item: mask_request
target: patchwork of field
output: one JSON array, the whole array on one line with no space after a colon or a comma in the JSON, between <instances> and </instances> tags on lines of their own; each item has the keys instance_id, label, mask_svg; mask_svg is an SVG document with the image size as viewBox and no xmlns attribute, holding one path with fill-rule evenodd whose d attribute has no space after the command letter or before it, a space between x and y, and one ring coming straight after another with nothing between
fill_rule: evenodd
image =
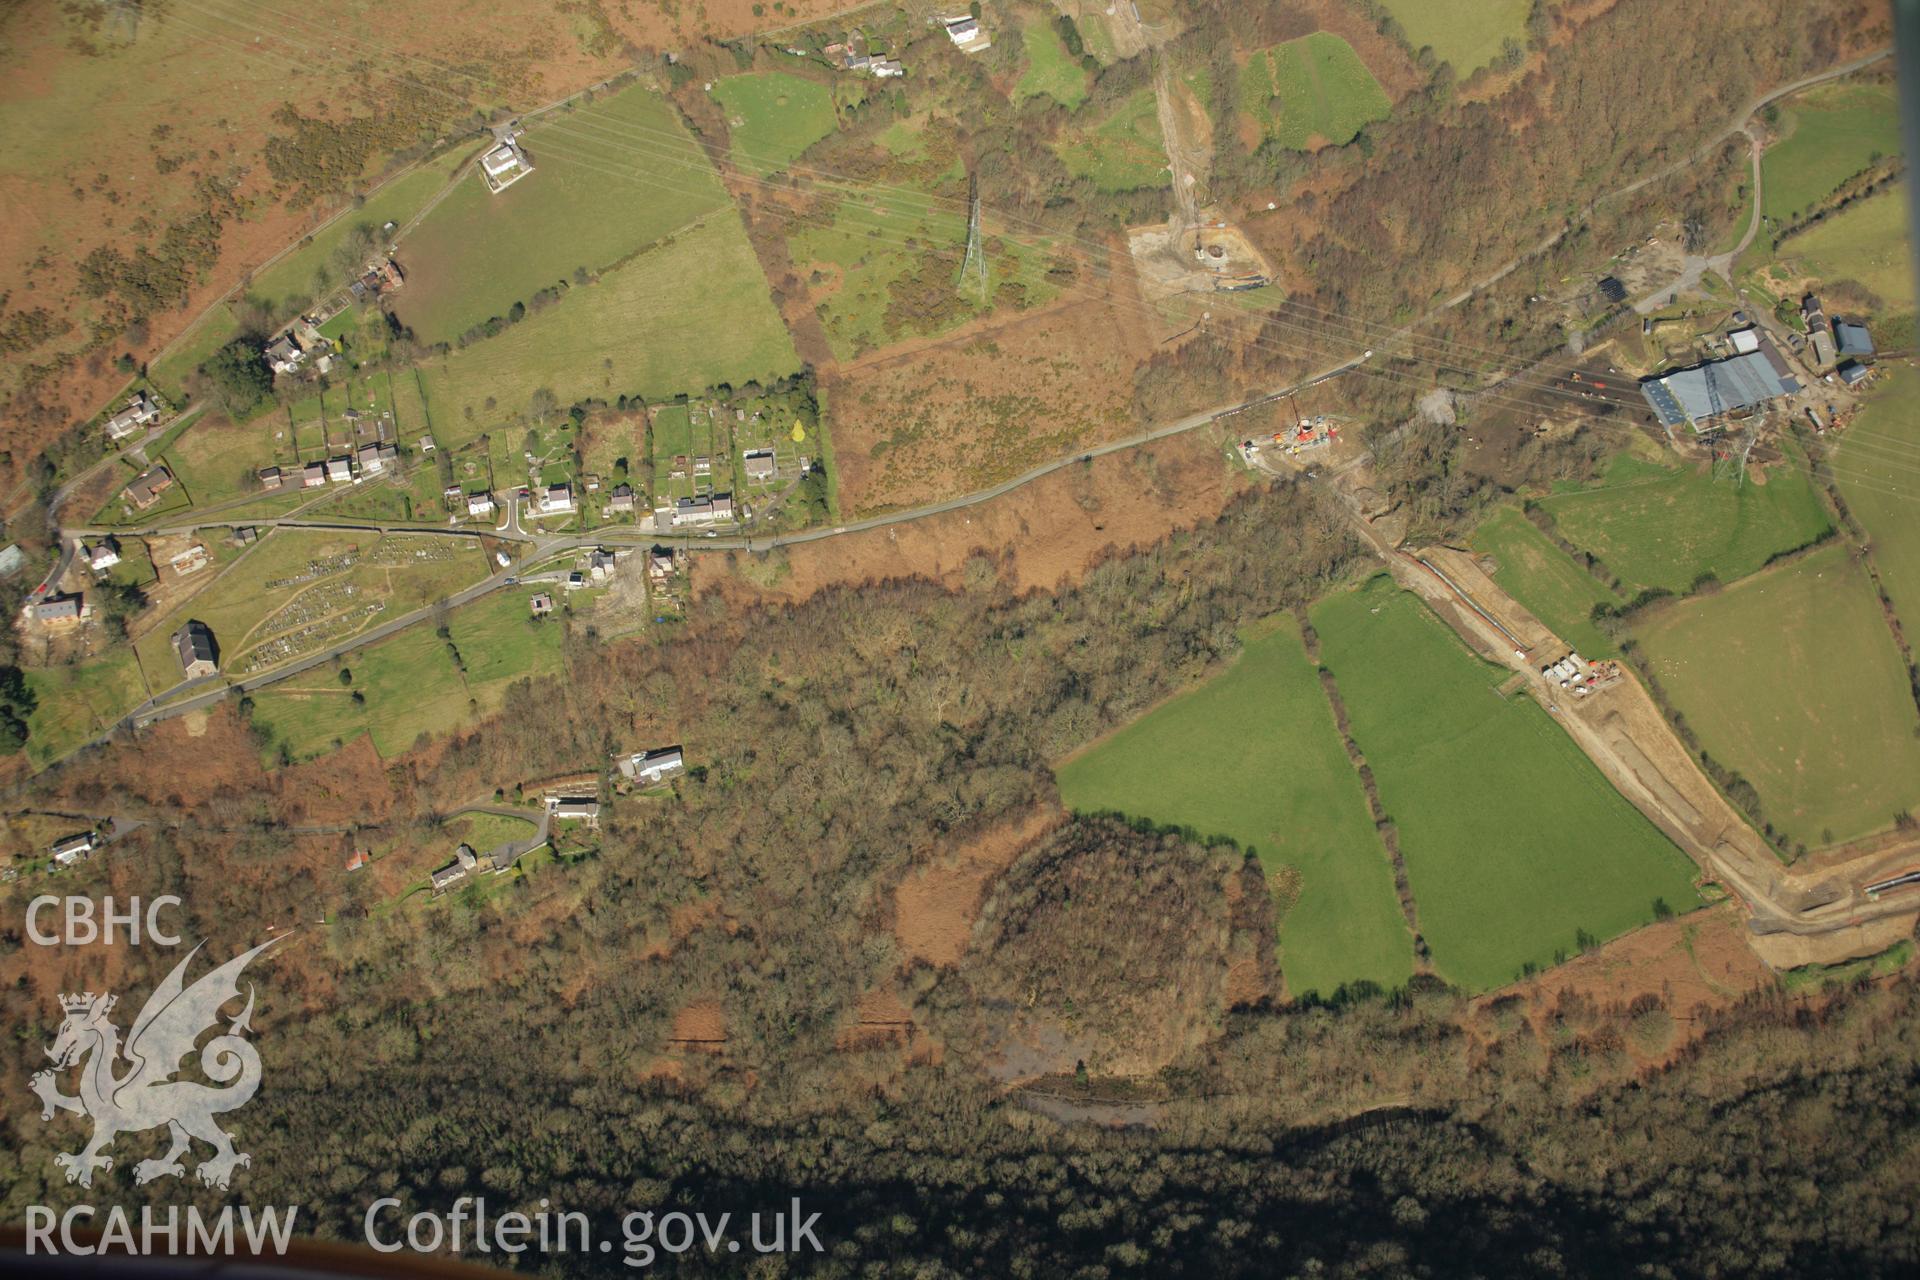
<instances>
[{"instance_id":1,"label":"patchwork of field","mask_svg":"<svg viewBox=\"0 0 1920 1280\"><path fill-rule=\"evenodd\" d=\"M1150 87L1133 94L1100 122L1063 129L1055 148L1068 172L1089 180L1102 190L1119 191L1170 186L1171 178L1158 119L1155 95Z\"/></svg>"},{"instance_id":2,"label":"patchwork of field","mask_svg":"<svg viewBox=\"0 0 1920 1280\"><path fill-rule=\"evenodd\" d=\"M1018 242L988 234L982 240L987 262L987 297L983 302L976 289L959 278L967 239L967 210L964 186L946 193L924 193L896 187L833 195L823 215L794 224L787 245L794 261L819 277L808 287L836 355L847 360L907 337L937 334L957 326L998 305L1032 306L1052 296L1046 243L1023 236Z\"/></svg>"},{"instance_id":3,"label":"patchwork of field","mask_svg":"<svg viewBox=\"0 0 1920 1280\"><path fill-rule=\"evenodd\" d=\"M525 411L535 389L551 389L563 405L592 396L612 400L623 393L659 399L717 384L779 377L799 367L790 337L773 306L756 259L732 210L725 208L700 225L652 247L634 261L494 337L422 366L421 375L429 410L442 446L461 444Z\"/></svg>"},{"instance_id":4,"label":"patchwork of field","mask_svg":"<svg viewBox=\"0 0 1920 1280\"><path fill-rule=\"evenodd\" d=\"M1781 243L1777 257L1795 260L1805 272L1829 283L1846 280L1858 282L1882 300L1881 314L1894 315L1912 312L1916 306L1904 189L1897 185L1829 217L1812 228Z\"/></svg>"},{"instance_id":5,"label":"patchwork of field","mask_svg":"<svg viewBox=\"0 0 1920 1280\"><path fill-rule=\"evenodd\" d=\"M1692 866L1640 813L1619 796L1567 735L1529 697L1502 698L1496 690L1509 674L1474 657L1421 603L1383 577L1323 601L1311 614L1321 642L1323 663L1334 672L1348 710L1353 735L1374 771L1386 810L1396 826L1424 934L1440 974L1468 989L1488 989L1576 950L1581 934L1603 941L1655 918L1657 901L1677 913L1697 905Z\"/></svg>"},{"instance_id":6,"label":"patchwork of field","mask_svg":"<svg viewBox=\"0 0 1920 1280\"><path fill-rule=\"evenodd\" d=\"M1387 117L1392 107L1383 88L1345 40L1328 32L1319 32L1254 53L1239 75L1240 106L1255 122L1263 134L1290 148L1302 150L1348 143L1366 124Z\"/></svg>"},{"instance_id":7,"label":"patchwork of field","mask_svg":"<svg viewBox=\"0 0 1920 1280\"><path fill-rule=\"evenodd\" d=\"M832 93L825 84L786 72L776 71L728 76L714 83L712 94L728 114L730 154L735 164L759 177L784 169L814 143L834 132L836 124Z\"/></svg>"},{"instance_id":8,"label":"patchwork of field","mask_svg":"<svg viewBox=\"0 0 1920 1280\"><path fill-rule=\"evenodd\" d=\"M1854 517L1868 532L1874 564L1910 638L1920 636L1920 492L1915 459L1920 457L1920 418L1913 407L1920 402L1920 373L1903 363L1881 362L1878 385L1843 436L1833 463L1834 477Z\"/></svg>"},{"instance_id":9,"label":"patchwork of field","mask_svg":"<svg viewBox=\"0 0 1920 1280\"><path fill-rule=\"evenodd\" d=\"M1028 22L1021 32L1028 65L1013 89L1016 100L1045 95L1072 111L1084 100L1088 91L1086 71L1069 53L1058 31L1051 22L1035 19Z\"/></svg>"},{"instance_id":10,"label":"patchwork of field","mask_svg":"<svg viewBox=\"0 0 1920 1280\"><path fill-rule=\"evenodd\" d=\"M394 300L396 314L425 342L447 341L493 317L505 317L516 301L531 305L534 293L570 281L580 269L595 274L622 262L672 232L728 204L727 196L706 157L661 97L634 85L529 131L521 141L536 170L496 195L475 170L441 201L400 247L399 260L408 280Z\"/></svg>"},{"instance_id":11,"label":"patchwork of field","mask_svg":"<svg viewBox=\"0 0 1920 1280\"><path fill-rule=\"evenodd\" d=\"M1794 841L1813 847L1846 841L1892 826L1895 815L1920 803L1920 722L1904 668L1867 576L1844 545L1834 545L1768 570L1719 593L1666 608L1635 629L1646 663L1710 754L1754 785L1768 821Z\"/></svg>"},{"instance_id":12,"label":"patchwork of field","mask_svg":"<svg viewBox=\"0 0 1920 1280\"><path fill-rule=\"evenodd\" d=\"M1164 704L1059 767L1058 781L1065 804L1082 813L1112 811L1162 824L1194 827L1203 837L1224 836L1259 854L1270 884L1285 882L1290 868L1299 875L1298 895L1280 923L1281 965L1290 995L1331 994L1344 984L1364 980L1389 989L1402 985L1412 973L1411 940L1398 906L1385 850L1374 831L1358 776L1346 757L1325 695L1303 649L1297 623L1284 617L1264 623L1229 669Z\"/></svg>"},{"instance_id":13,"label":"patchwork of field","mask_svg":"<svg viewBox=\"0 0 1920 1280\"><path fill-rule=\"evenodd\" d=\"M563 626L530 618L527 594L506 588L448 614L449 639L443 639L430 627L416 627L345 656L339 665L350 671L351 683L343 683L332 665L254 693L254 719L268 736L268 754L296 760L318 756L367 732L383 757L412 748L420 735L447 732L470 718L498 711L508 688L522 679L550 675L559 669Z\"/></svg>"},{"instance_id":14,"label":"patchwork of field","mask_svg":"<svg viewBox=\"0 0 1920 1280\"><path fill-rule=\"evenodd\" d=\"M1519 509L1504 505L1472 533L1472 550L1496 559L1495 581L1560 638L1588 657L1612 656L1616 647L1592 621L1592 609L1601 604L1619 605L1622 601L1531 523Z\"/></svg>"},{"instance_id":15,"label":"patchwork of field","mask_svg":"<svg viewBox=\"0 0 1920 1280\"><path fill-rule=\"evenodd\" d=\"M1462 79L1500 54L1506 39L1522 40L1533 0L1379 0L1382 7L1397 21L1414 51L1431 46L1438 58L1451 64Z\"/></svg>"},{"instance_id":16,"label":"patchwork of field","mask_svg":"<svg viewBox=\"0 0 1920 1280\"><path fill-rule=\"evenodd\" d=\"M1902 151L1896 94L1890 84L1841 84L1813 88L1782 111L1780 126L1786 137L1768 149L1762 159L1765 216L1784 222L1810 210L1847 180L1882 158Z\"/></svg>"},{"instance_id":17,"label":"patchwork of field","mask_svg":"<svg viewBox=\"0 0 1920 1280\"><path fill-rule=\"evenodd\" d=\"M1715 478L1708 467L1667 467L1622 454L1613 459L1602 483L1541 498L1563 539L1599 558L1632 592L1655 588L1681 594L1705 573L1729 583L1758 570L1774 556L1812 543L1831 532L1831 520L1806 473L1804 456L1790 445L1786 462L1739 483L1731 477Z\"/></svg>"}]
</instances>

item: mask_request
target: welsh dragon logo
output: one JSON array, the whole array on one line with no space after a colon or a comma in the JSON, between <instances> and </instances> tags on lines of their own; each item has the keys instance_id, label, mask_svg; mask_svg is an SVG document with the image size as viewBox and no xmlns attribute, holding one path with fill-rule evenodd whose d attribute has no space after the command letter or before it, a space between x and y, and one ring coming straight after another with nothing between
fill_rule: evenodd
<instances>
[{"instance_id":1,"label":"welsh dragon logo","mask_svg":"<svg viewBox=\"0 0 1920 1280\"><path fill-rule=\"evenodd\" d=\"M214 1155L198 1163L197 1174L206 1185L226 1189L235 1168L250 1164L250 1156L235 1151L230 1136L214 1123L214 1116L240 1108L256 1094L262 1075L259 1054L246 1039L255 1002L249 985L245 1006L223 1031L199 1047L199 1070L216 1085L173 1079L205 1031L219 1028L222 1007L240 996L238 979L248 963L280 938L250 949L187 986L183 976L199 946L187 955L149 997L122 1046L120 1029L109 1019L118 999L110 994L65 995L60 1000L65 1017L53 1046L46 1050L55 1067L35 1074L29 1083L43 1103L42 1120L51 1120L57 1110L81 1113L94 1120L94 1135L80 1152L54 1156L69 1182L91 1187L94 1170L112 1170L113 1158L105 1153L119 1134L167 1127L170 1147L159 1159L140 1160L134 1171L136 1184L186 1173L180 1160L195 1139L214 1147ZM61 1094L55 1073L79 1067L78 1096Z\"/></svg>"}]
</instances>

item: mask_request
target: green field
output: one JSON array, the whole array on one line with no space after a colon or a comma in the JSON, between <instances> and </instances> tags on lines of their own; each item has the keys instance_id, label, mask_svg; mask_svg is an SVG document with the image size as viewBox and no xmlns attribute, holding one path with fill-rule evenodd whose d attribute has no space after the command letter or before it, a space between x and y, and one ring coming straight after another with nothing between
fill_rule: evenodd
<instances>
[{"instance_id":1,"label":"green field","mask_svg":"<svg viewBox=\"0 0 1920 1280\"><path fill-rule=\"evenodd\" d=\"M1291 995L1332 994L1341 984L1365 979L1388 989L1402 985L1411 974L1411 940L1399 910L1386 853L1374 831L1357 775L1344 753L1325 697L1291 618L1281 618L1248 644L1229 670L1159 707L1060 767L1057 777L1064 801L1079 812L1114 810L1158 823L1191 826L1205 836L1224 835L1258 852L1270 878L1287 866L1300 871L1300 895L1280 924L1281 964Z\"/></svg>"},{"instance_id":2,"label":"green field","mask_svg":"<svg viewBox=\"0 0 1920 1280\"><path fill-rule=\"evenodd\" d=\"M832 205L829 219L798 222L789 233L789 251L795 264L819 273L823 279L814 288L818 313L836 353L846 359L906 337L944 332L998 304L1004 290L1017 290L1025 306L1041 302L1053 291L1044 278L1048 260L1045 244L1023 236L1018 242L989 233L983 237L989 284L988 302L983 306L974 292L957 287L968 232L964 191L951 199L891 187L844 195Z\"/></svg>"},{"instance_id":3,"label":"green field","mask_svg":"<svg viewBox=\"0 0 1920 1280\"><path fill-rule=\"evenodd\" d=\"M1072 175L1090 180L1102 190L1118 191L1169 186L1171 180L1158 121L1155 95L1149 87L1132 95L1104 119L1087 127L1075 126L1063 130L1055 148L1065 166Z\"/></svg>"},{"instance_id":4,"label":"green field","mask_svg":"<svg viewBox=\"0 0 1920 1280\"><path fill-rule=\"evenodd\" d=\"M833 132L836 126L832 95L827 85L789 73L776 71L728 76L715 83L712 93L728 115L730 151L735 164L759 177L784 169L810 146Z\"/></svg>"},{"instance_id":5,"label":"green field","mask_svg":"<svg viewBox=\"0 0 1920 1280\"><path fill-rule=\"evenodd\" d=\"M1811 210L1849 178L1870 167L1878 158L1897 154L1902 150L1896 97L1891 84L1838 84L1812 89L1783 110L1780 125L1786 136L1767 150L1762 159L1765 216L1779 223Z\"/></svg>"},{"instance_id":6,"label":"green field","mask_svg":"<svg viewBox=\"0 0 1920 1280\"><path fill-rule=\"evenodd\" d=\"M538 826L537 819L506 816L502 814L473 812L455 817L447 823L443 833L450 839L467 844L478 853L484 853L509 842L529 839L537 834Z\"/></svg>"},{"instance_id":7,"label":"green field","mask_svg":"<svg viewBox=\"0 0 1920 1280\"><path fill-rule=\"evenodd\" d=\"M1381 4L1401 26L1411 47L1416 51L1430 45L1439 59L1450 63L1462 79L1500 54L1505 39L1522 40L1533 0L1380 0Z\"/></svg>"},{"instance_id":8,"label":"green field","mask_svg":"<svg viewBox=\"0 0 1920 1280\"><path fill-rule=\"evenodd\" d=\"M1382 578L1325 600L1312 612L1325 663L1336 675L1357 742L1375 772L1385 808L1396 825L1422 927L1440 974L1469 990L1487 989L1513 980L1527 964L1543 966L1576 949L1579 930L1603 941L1654 919L1657 898L1679 913L1697 904L1691 863L1617 793L1540 706L1521 694L1503 700L1495 691L1509 673L1476 659L1420 602Z\"/></svg>"},{"instance_id":9,"label":"green field","mask_svg":"<svg viewBox=\"0 0 1920 1280\"><path fill-rule=\"evenodd\" d=\"M552 674L559 669L563 628L556 623L532 621L528 611L528 593L506 588L453 612L447 620L452 640L467 668L463 674L447 645L430 626L414 627L380 643L346 654L340 662L352 673L352 686L342 685L331 665L254 693L256 722L268 733L270 752L298 760L322 754L364 733L370 733L377 752L387 757L410 748L421 734L443 733L474 717L497 711L508 686L521 679ZM357 689L365 701L357 705L351 696Z\"/></svg>"},{"instance_id":10,"label":"green field","mask_svg":"<svg viewBox=\"0 0 1920 1280\"><path fill-rule=\"evenodd\" d=\"M107 729L146 698L147 692L131 648L119 645L107 653L69 666L25 669L24 676L38 703L29 720L30 735L25 750L33 767L39 770Z\"/></svg>"},{"instance_id":11,"label":"green field","mask_svg":"<svg viewBox=\"0 0 1920 1280\"><path fill-rule=\"evenodd\" d=\"M1853 205L1781 245L1777 257L1797 259L1806 272L1829 282L1852 280L1868 288L1883 301L1882 315L1906 314L1915 310L1915 290L1907 228L1905 191L1896 187Z\"/></svg>"},{"instance_id":12,"label":"green field","mask_svg":"<svg viewBox=\"0 0 1920 1280\"><path fill-rule=\"evenodd\" d=\"M1290 148L1304 150L1327 144L1345 145L1367 124L1386 117L1392 108L1385 92L1346 40L1326 32L1318 32L1255 53L1240 75L1240 107L1258 123L1263 133Z\"/></svg>"},{"instance_id":13,"label":"green field","mask_svg":"<svg viewBox=\"0 0 1920 1280\"><path fill-rule=\"evenodd\" d=\"M1592 657L1612 656L1615 647L1591 620L1595 605L1621 603L1620 599L1558 547L1514 507L1502 506L1474 532L1470 541L1474 552L1493 556L1498 563L1493 580L1558 636L1584 655Z\"/></svg>"},{"instance_id":14,"label":"green field","mask_svg":"<svg viewBox=\"0 0 1920 1280\"><path fill-rule=\"evenodd\" d=\"M1016 100L1045 95L1071 110L1078 107L1088 92L1086 71L1069 53L1058 32L1051 22L1035 19L1023 27L1022 36L1028 66L1013 89Z\"/></svg>"},{"instance_id":15,"label":"green field","mask_svg":"<svg viewBox=\"0 0 1920 1280\"><path fill-rule=\"evenodd\" d=\"M1831 470L1848 506L1869 536L1875 566L1910 639L1920 638L1920 504L1920 418L1913 409L1920 401L1920 373L1902 363L1882 363L1879 383L1838 444Z\"/></svg>"},{"instance_id":16,"label":"green field","mask_svg":"<svg viewBox=\"0 0 1920 1280\"><path fill-rule=\"evenodd\" d=\"M535 171L494 195L475 170L441 201L402 244L398 257L408 279L393 301L397 315L425 342L449 340L495 316L505 317L516 300L530 305L535 292L571 279L579 268L595 273L616 265L675 230L729 203L725 192L703 153L660 97L634 86L531 130L522 140ZM554 310L565 310L576 300L566 297Z\"/></svg>"},{"instance_id":17,"label":"green field","mask_svg":"<svg viewBox=\"0 0 1920 1280\"><path fill-rule=\"evenodd\" d=\"M1843 545L1836 545L1760 574L1715 595L1688 601L1661 612L1636 629L1648 666L1713 757L1744 776L1757 789L1766 819L1792 839L1814 848L1889 828L1896 813L1920 803L1920 723L1904 669L1869 581Z\"/></svg>"},{"instance_id":18,"label":"green field","mask_svg":"<svg viewBox=\"0 0 1920 1280\"><path fill-rule=\"evenodd\" d=\"M420 373L436 435L444 447L461 444L525 411L535 389L552 389L563 405L585 398L640 394L654 400L724 382L735 384L793 373L799 363L738 220L729 209L641 255L638 259L495 337L425 365ZM517 443L522 431L507 431Z\"/></svg>"},{"instance_id":19,"label":"green field","mask_svg":"<svg viewBox=\"0 0 1920 1280\"><path fill-rule=\"evenodd\" d=\"M1812 543L1831 530L1831 522L1804 469L1806 463L1797 448L1789 447L1788 462L1768 469L1765 484L1714 477L1707 467L1665 467L1622 454L1613 460L1601 484L1540 499L1564 539L1599 558L1633 593L1653 587L1677 593L1687 591L1701 575L1710 573L1726 584L1761 569L1772 556Z\"/></svg>"},{"instance_id":20,"label":"green field","mask_svg":"<svg viewBox=\"0 0 1920 1280\"><path fill-rule=\"evenodd\" d=\"M348 211L279 260L253 275L245 293L266 303L275 320L288 320L319 296L345 285L346 280L331 259L355 228L365 227L381 249L389 243L382 230L388 220L403 228L450 181L461 164L473 154L471 144L425 162L372 195L359 208Z\"/></svg>"},{"instance_id":21,"label":"green field","mask_svg":"<svg viewBox=\"0 0 1920 1280\"><path fill-rule=\"evenodd\" d=\"M219 348L242 335L238 322L224 303L215 306L179 338L168 352L149 366L148 375L154 386L176 406L185 403L186 378Z\"/></svg>"}]
</instances>

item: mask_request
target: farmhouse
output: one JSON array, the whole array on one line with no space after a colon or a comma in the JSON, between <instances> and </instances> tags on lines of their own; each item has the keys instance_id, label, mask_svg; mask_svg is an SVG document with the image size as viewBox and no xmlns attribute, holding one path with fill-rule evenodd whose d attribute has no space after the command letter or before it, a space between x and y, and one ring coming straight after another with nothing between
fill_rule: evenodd
<instances>
[{"instance_id":1,"label":"farmhouse","mask_svg":"<svg viewBox=\"0 0 1920 1280\"><path fill-rule=\"evenodd\" d=\"M649 784L659 783L668 777L684 770L683 751L678 745L630 754L620 759L618 763L619 770L626 778Z\"/></svg>"},{"instance_id":2,"label":"farmhouse","mask_svg":"<svg viewBox=\"0 0 1920 1280\"><path fill-rule=\"evenodd\" d=\"M270 491L277 490L282 487L284 480L282 469L277 466L270 466L260 470L256 475L263 489Z\"/></svg>"},{"instance_id":3,"label":"farmhouse","mask_svg":"<svg viewBox=\"0 0 1920 1280\"><path fill-rule=\"evenodd\" d=\"M481 170L490 191L497 194L530 173L534 166L510 138L502 141L483 155L480 161Z\"/></svg>"},{"instance_id":4,"label":"farmhouse","mask_svg":"<svg viewBox=\"0 0 1920 1280\"><path fill-rule=\"evenodd\" d=\"M78 622L84 615L84 595L77 593L56 593L32 606L34 616L43 623L57 623Z\"/></svg>"},{"instance_id":5,"label":"farmhouse","mask_svg":"<svg viewBox=\"0 0 1920 1280\"><path fill-rule=\"evenodd\" d=\"M117 541L109 535L101 540L87 555L90 566L97 575L120 563L121 558Z\"/></svg>"},{"instance_id":6,"label":"farmhouse","mask_svg":"<svg viewBox=\"0 0 1920 1280\"><path fill-rule=\"evenodd\" d=\"M303 488L314 488L324 486L327 480L327 470L325 464L319 461L307 463L303 469L302 478Z\"/></svg>"},{"instance_id":7,"label":"farmhouse","mask_svg":"<svg viewBox=\"0 0 1920 1280\"><path fill-rule=\"evenodd\" d=\"M636 498L634 490L630 485L623 483L612 489L608 504L608 512L613 513L632 513L636 508Z\"/></svg>"},{"instance_id":8,"label":"farmhouse","mask_svg":"<svg viewBox=\"0 0 1920 1280\"><path fill-rule=\"evenodd\" d=\"M563 483L548 486L542 501L542 512L547 513L560 513L571 512L575 509L573 495L570 485Z\"/></svg>"},{"instance_id":9,"label":"farmhouse","mask_svg":"<svg viewBox=\"0 0 1920 1280\"><path fill-rule=\"evenodd\" d=\"M54 842L50 849L55 866L69 866L76 862L89 856L96 847L96 841L93 833L89 831L64 837Z\"/></svg>"},{"instance_id":10,"label":"farmhouse","mask_svg":"<svg viewBox=\"0 0 1920 1280\"><path fill-rule=\"evenodd\" d=\"M748 479L754 481L767 481L774 478L776 461L774 451L770 449L758 449L743 452L744 471Z\"/></svg>"},{"instance_id":11,"label":"farmhouse","mask_svg":"<svg viewBox=\"0 0 1920 1280\"><path fill-rule=\"evenodd\" d=\"M1801 388L1771 343L1761 343L1759 349L1643 380L1640 385L1644 397L1665 426L1691 425L1697 431L1710 420L1798 392Z\"/></svg>"},{"instance_id":12,"label":"farmhouse","mask_svg":"<svg viewBox=\"0 0 1920 1280\"><path fill-rule=\"evenodd\" d=\"M119 441L141 427L160 418L160 411L143 390L135 394L121 411L106 420L105 424L110 440Z\"/></svg>"},{"instance_id":13,"label":"farmhouse","mask_svg":"<svg viewBox=\"0 0 1920 1280\"><path fill-rule=\"evenodd\" d=\"M216 674L218 662L218 650L213 634L205 623L197 620L189 620L182 629L174 634L172 642L186 678L197 679Z\"/></svg>"},{"instance_id":14,"label":"farmhouse","mask_svg":"<svg viewBox=\"0 0 1920 1280\"><path fill-rule=\"evenodd\" d=\"M136 508L145 509L157 502L161 494L174 485L175 481L171 472L163 464L152 468L137 477L128 487L128 495Z\"/></svg>"},{"instance_id":15,"label":"farmhouse","mask_svg":"<svg viewBox=\"0 0 1920 1280\"><path fill-rule=\"evenodd\" d=\"M491 517L494 512L494 502L490 493L484 492L467 495L466 500L469 517Z\"/></svg>"}]
</instances>

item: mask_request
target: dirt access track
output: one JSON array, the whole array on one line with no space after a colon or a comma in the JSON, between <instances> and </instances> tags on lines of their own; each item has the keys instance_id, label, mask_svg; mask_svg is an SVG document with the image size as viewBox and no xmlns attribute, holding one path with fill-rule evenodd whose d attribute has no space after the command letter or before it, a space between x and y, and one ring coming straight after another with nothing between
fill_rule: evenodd
<instances>
[{"instance_id":1,"label":"dirt access track","mask_svg":"<svg viewBox=\"0 0 1920 1280\"><path fill-rule=\"evenodd\" d=\"M1496 585L1468 553L1441 546L1406 553L1390 545L1372 524L1356 516L1355 523L1387 562L1396 582L1423 598L1474 650L1525 676L1525 686L1620 791L1698 864L1703 874L1736 892L1749 913L1750 943L1763 960L1777 967L1836 962L1880 951L1912 929L1920 913L1920 899L1897 894L1885 901L1868 899L1863 886L1920 859L1920 840L1889 841L1800 870L1785 866L1697 767L1646 690L1624 665L1621 680L1583 700L1563 697L1538 671L1572 649ZM1528 647L1522 655L1501 628Z\"/></svg>"}]
</instances>

